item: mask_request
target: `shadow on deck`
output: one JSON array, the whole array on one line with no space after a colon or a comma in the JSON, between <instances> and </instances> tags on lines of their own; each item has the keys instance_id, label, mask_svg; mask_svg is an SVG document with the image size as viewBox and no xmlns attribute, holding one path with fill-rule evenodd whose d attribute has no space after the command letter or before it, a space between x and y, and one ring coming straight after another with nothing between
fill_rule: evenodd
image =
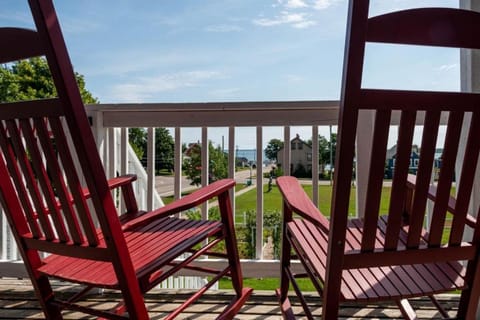
<instances>
[{"instance_id":1,"label":"shadow on deck","mask_svg":"<svg viewBox=\"0 0 480 320\"><path fill-rule=\"evenodd\" d=\"M0 279L0 319L43 319L43 314L35 298L33 290L28 280L6 279ZM273 291L259 291L252 295L235 319L281 319L279 308ZM234 292L228 290L213 291L202 298L184 314L177 319L215 319L218 314L231 299ZM389 304L355 305L343 305L340 311L340 319L400 319L400 313L394 303ZM151 319L161 319L169 312L175 309L178 304L187 297L190 292L186 290L173 291L157 290L146 295L146 299L150 313ZM440 319L441 317L427 299L412 300L412 305L416 310L419 319ZM89 296L85 303L91 305L95 304L104 309L108 309L114 306L119 299L119 295L111 292ZM440 295L439 300L448 312L453 316L458 302L458 295ZM314 316L321 316L321 302L314 293L307 295L310 302L315 307ZM88 319L93 318L72 312L65 312L65 319ZM301 316L302 312L299 302L292 297L295 313ZM57 288L66 294L74 289L72 286L60 286Z\"/></svg>"}]
</instances>

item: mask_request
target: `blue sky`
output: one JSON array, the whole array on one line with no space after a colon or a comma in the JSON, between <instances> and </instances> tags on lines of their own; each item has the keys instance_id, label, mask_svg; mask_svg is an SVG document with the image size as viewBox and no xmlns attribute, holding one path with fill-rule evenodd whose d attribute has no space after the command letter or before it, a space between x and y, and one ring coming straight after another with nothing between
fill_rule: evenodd
<instances>
[{"instance_id":1,"label":"blue sky","mask_svg":"<svg viewBox=\"0 0 480 320\"><path fill-rule=\"evenodd\" d=\"M75 70L85 76L88 89L103 103L144 102L264 101L307 100L324 100L339 99L341 80L347 8L346 0L93 0L76 1L56 0L55 4ZM419 89L438 89L459 90L459 52L454 50L433 50L426 48L402 48L398 50L383 46L369 46L368 51L364 85L369 86L402 88L406 84ZM0 25L29 27L33 26L26 1L3 0L0 15ZM417 6L458 6L458 1L446 0L425 1L413 0L372 0L372 14ZM299 127L301 137L308 139L312 134ZM250 148L252 140L243 145Z\"/></svg>"}]
</instances>

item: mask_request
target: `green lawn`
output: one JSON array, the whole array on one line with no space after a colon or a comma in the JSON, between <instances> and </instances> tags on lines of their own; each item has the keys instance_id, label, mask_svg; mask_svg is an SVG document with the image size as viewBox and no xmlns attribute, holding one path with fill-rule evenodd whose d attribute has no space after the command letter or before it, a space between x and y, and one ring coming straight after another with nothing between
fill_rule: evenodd
<instances>
[{"instance_id":1,"label":"green lawn","mask_svg":"<svg viewBox=\"0 0 480 320\"><path fill-rule=\"evenodd\" d=\"M280 282L280 278L260 278L262 279L254 278L244 278L243 281L245 287L249 287L255 290L262 290L273 291L277 288L279 288ZM317 291L308 279L297 279L297 282L304 292L309 291ZM219 289L233 289L232 285L230 280L226 279L221 279L219 283Z\"/></svg>"},{"instance_id":2,"label":"green lawn","mask_svg":"<svg viewBox=\"0 0 480 320\"><path fill-rule=\"evenodd\" d=\"M243 212L250 210L256 210L256 189L253 189L237 197L235 202L236 210L236 216L241 217L243 216ZM264 211L281 211L282 205L282 198L277 186L273 184L271 192L267 192L267 186L264 186ZM332 186L328 185L319 185L319 209L324 215L328 216L330 215L330 211L332 192ZM384 187L382 193L380 213L387 213L390 197L390 187ZM356 191L355 187L352 187L350 198L350 212L353 216L356 211ZM307 194L311 197L312 193L312 185L302 185Z\"/></svg>"},{"instance_id":3,"label":"green lawn","mask_svg":"<svg viewBox=\"0 0 480 320\"><path fill-rule=\"evenodd\" d=\"M172 196L168 196L166 197L162 197L164 204L168 204L174 201L174 197ZM235 186L235 192L237 192L247 187L246 186L245 184L238 184L236 185ZM188 191L186 192L182 192L182 196L188 195L189 194L193 192L194 191ZM215 198L214 200L211 201L215 201Z\"/></svg>"},{"instance_id":4,"label":"green lawn","mask_svg":"<svg viewBox=\"0 0 480 320\"><path fill-rule=\"evenodd\" d=\"M243 223L244 212L251 210L256 211L257 190L256 188L236 197L235 205L236 223ZM264 212L270 212L275 211L280 213L282 206L282 198L277 186L273 184L271 192L267 192L267 185L264 185L263 193L264 199ZM274 290L279 287L279 278L264 278L260 279L250 278L246 278L244 281L245 286L253 288L257 290ZM328 185L319 185L319 209L324 215L329 216L330 211L332 192L332 186ZM391 187L383 187L380 206L380 213L387 213L389 204ZM356 211L355 205L356 191L355 187L352 187L349 206L349 211L353 216ZM315 289L308 279L299 279L299 284L304 291L315 291ZM223 289L231 289L231 282L227 280L221 280L219 286ZM305 191L311 198L312 190L312 185L302 185ZM245 184L238 184L235 189L238 191L246 187ZM167 203L172 201L174 197L167 197L162 199ZM448 231L444 233L444 241L446 241L448 236Z\"/></svg>"}]
</instances>

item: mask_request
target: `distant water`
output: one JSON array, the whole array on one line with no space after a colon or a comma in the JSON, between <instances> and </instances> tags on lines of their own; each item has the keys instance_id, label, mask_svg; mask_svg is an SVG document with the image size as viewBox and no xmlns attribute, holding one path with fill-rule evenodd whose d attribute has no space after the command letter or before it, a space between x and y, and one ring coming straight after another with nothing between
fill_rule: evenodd
<instances>
[{"instance_id":1,"label":"distant water","mask_svg":"<svg viewBox=\"0 0 480 320\"><path fill-rule=\"evenodd\" d=\"M248 159L248 161L256 161L257 158L256 149L237 149L236 152L236 157L242 158L243 157ZM266 158L264 150L263 153L263 160L267 159Z\"/></svg>"}]
</instances>

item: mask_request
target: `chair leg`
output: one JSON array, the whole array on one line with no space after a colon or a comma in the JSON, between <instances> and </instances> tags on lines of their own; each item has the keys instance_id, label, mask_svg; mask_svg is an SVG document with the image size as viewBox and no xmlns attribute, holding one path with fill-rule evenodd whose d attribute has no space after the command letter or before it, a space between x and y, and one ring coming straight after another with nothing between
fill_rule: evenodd
<instances>
[{"instance_id":1,"label":"chair leg","mask_svg":"<svg viewBox=\"0 0 480 320\"><path fill-rule=\"evenodd\" d=\"M219 195L218 198L219 207L222 221L225 227L225 243L229 265L231 278L233 287L236 293L236 297L226 309L226 319L228 319L230 312L232 316L237 313L251 294L253 290L250 288L243 288L243 277L240 264L233 219L233 213L229 193L226 192Z\"/></svg>"},{"instance_id":2,"label":"chair leg","mask_svg":"<svg viewBox=\"0 0 480 320\"><path fill-rule=\"evenodd\" d=\"M477 319L477 308L479 303L480 295L480 262L477 260L469 263L467 270L466 279L473 277L472 281L468 281L472 286L462 291L460 299L459 307L457 317L459 319Z\"/></svg>"},{"instance_id":3,"label":"chair leg","mask_svg":"<svg viewBox=\"0 0 480 320\"><path fill-rule=\"evenodd\" d=\"M431 296L429 296L430 299L440 313L444 319L448 319L449 317L448 313L445 310L438 301L432 294Z\"/></svg>"},{"instance_id":4,"label":"chair leg","mask_svg":"<svg viewBox=\"0 0 480 320\"><path fill-rule=\"evenodd\" d=\"M225 227L225 242L227 254L228 259L231 270L231 275L232 283L237 295L239 296L242 294L243 284L242 274L239 260L236 240L236 236L232 217L233 217L229 194L227 192L222 194L218 197L219 204L219 208L221 213L222 221Z\"/></svg>"},{"instance_id":5,"label":"chair leg","mask_svg":"<svg viewBox=\"0 0 480 320\"><path fill-rule=\"evenodd\" d=\"M243 288L240 296L238 296L232 300L230 304L226 307L224 311L217 319L218 320L229 320L234 318L234 317L239 311L246 301L250 296L254 289L250 288Z\"/></svg>"},{"instance_id":6,"label":"chair leg","mask_svg":"<svg viewBox=\"0 0 480 320\"><path fill-rule=\"evenodd\" d=\"M285 205L283 207L282 239L280 269L280 288L276 290L277 297L278 297L281 310L284 319L295 319L290 302L288 297L288 293L290 280L287 271L290 266L291 254L291 247L290 243L288 239L287 230L286 226L288 221L291 221L292 217L292 213L290 209Z\"/></svg>"},{"instance_id":7,"label":"chair leg","mask_svg":"<svg viewBox=\"0 0 480 320\"><path fill-rule=\"evenodd\" d=\"M31 276L33 286L46 318L55 320L59 319L63 319L60 308L48 302L54 299L54 294L49 281L46 276L41 276L36 278Z\"/></svg>"}]
</instances>

